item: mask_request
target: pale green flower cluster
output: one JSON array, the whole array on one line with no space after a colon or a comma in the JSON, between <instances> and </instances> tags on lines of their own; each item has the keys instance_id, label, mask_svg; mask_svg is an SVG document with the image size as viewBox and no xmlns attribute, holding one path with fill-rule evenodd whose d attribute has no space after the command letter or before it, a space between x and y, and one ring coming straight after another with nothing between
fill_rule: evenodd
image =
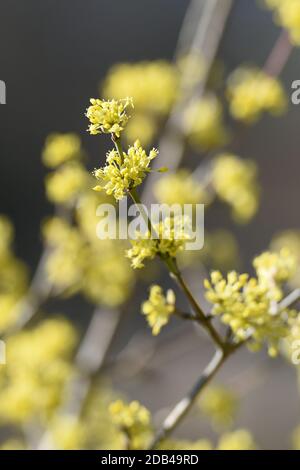
<instances>
[{"instance_id":1,"label":"pale green flower cluster","mask_svg":"<svg viewBox=\"0 0 300 470\"><path fill-rule=\"evenodd\" d=\"M127 111L128 107L133 107L133 103L131 98L125 98L127 99L106 101L99 99L90 99L91 105L88 107L86 115L90 122L89 130L90 134L94 135L104 133L109 133L119 137L129 118Z\"/></svg>"},{"instance_id":2,"label":"pale green flower cluster","mask_svg":"<svg viewBox=\"0 0 300 470\"><path fill-rule=\"evenodd\" d=\"M253 261L256 269L257 278L249 278L248 274L240 275L234 271L230 272L225 279L220 272L216 271L211 274L211 281L205 280L206 296L207 300L213 304L212 314L219 317L224 324L230 326L236 342L246 341L250 349L257 350L266 342L268 346L269 354L273 356L277 355L280 340L289 334L289 322L297 315L294 310L287 309L281 310L276 303L281 299L283 294L282 285L292 274L293 259L287 253L283 252L273 257L271 253L265 253ZM273 259L273 268L269 263Z\"/></svg>"},{"instance_id":3,"label":"pale green flower cluster","mask_svg":"<svg viewBox=\"0 0 300 470\"><path fill-rule=\"evenodd\" d=\"M175 308L175 293L171 290L167 291L165 296L161 287L157 285L153 285L150 289L149 299L142 304L142 313L146 316L148 323L152 329L152 332L154 336L158 335L160 332L162 327L168 323L171 316L174 312Z\"/></svg>"},{"instance_id":4,"label":"pale green flower cluster","mask_svg":"<svg viewBox=\"0 0 300 470\"><path fill-rule=\"evenodd\" d=\"M94 174L97 179L105 183L105 186L96 186L93 190L100 191L104 190L109 195L113 195L117 201L118 200L122 199L128 191L141 184L147 173L151 172L150 165L151 161L158 155L158 151L156 149L152 149L148 155L142 147L139 141L136 141L133 146L129 147L128 151L121 156L117 150L114 149L107 153L106 165L102 168L95 170Z\"/></svg>"}]
</instances>

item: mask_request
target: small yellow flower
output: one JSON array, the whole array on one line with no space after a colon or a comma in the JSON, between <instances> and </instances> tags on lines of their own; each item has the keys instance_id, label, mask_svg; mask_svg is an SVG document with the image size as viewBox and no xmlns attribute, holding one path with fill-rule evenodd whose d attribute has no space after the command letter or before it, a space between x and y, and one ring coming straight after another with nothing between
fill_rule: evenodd
<instances>
[{"instance_id":1,"label":"small yellow flower","mask_svg":"<svg viewBox=\"0 0 300 470\"><path fill-rule=\"evenodd\" d=\"M88 130L92 135L103 133L109 133L114 135L119 138L129 118L126 108L133 107L133 102L131 98L125 98L127 99L105 101L98 99L90 99L91 105L88 107L86 115L90 122Z\"/></svg>"},{"instance_id":2,"label":"small yellow flower","mask_svg":"<svg viewBox=\"0 0 300 470\"><path fill-rule=\"evenodd\" d=\"M295 316L295 311L290 309L282 311L277 309L277 303L282 296L282 282L285 282L289 272L289 260L286 265L286 259L281 260L266 253L255 260L255 266L257 270L257 278L251 278L246 274L240 275L234 271L229 273L225 279L219 272L212 272L210 281L206 280L204 284L207 300L213 304L212 314L220 317L221 321L230 327L234 335L235 341L239 342L247 339L247 346L254 351L260 348L265 341L268 346L269 353L273 358L278 352L280 340L288 336L290 329L290 322ZM271 259L273 263L273 269L270 264ZM267 264L268 270L263 269Z\"/></svg>"},{"instance_id":3,"label":"small yellow flower","mask_svg":"<svg viewBox=\"0 0 300 470\"><path fill-rule=\"evenodd\" d=\"M218 197L227 203L232 207L232 215L237 222L244 223L249 221L255 214L258 208L259 196L259 190L257 180L257 170L254 161L250 160L243 160L234 155L228 154L222 154L215 159L212 172L212 183Z\"/></svg>"},{"instance_id":4,"label":"small yellow flower","mask_svg":"<svg viewBox=\"0 0 300 470\"><path fill-rule=\"evenodd\" d=\"M184 250L186 242L192 238L189 230L190 226L190 220L188 216L183 216L177 215L173 217L167 217L161 222L153 227L155 233L151 235L149 231L145 233L138 232L135 239L131 240L132 248L126 251L126 255L131 260L132 268L140 268L144 267L144 261L154 259L156 255L161 255L168 258L168 257L175 258L178 253Z\"/></svg>"},{"instance_id":5,"label":"small yellow flower","mask_svg":"<svg viewBox=\"0 0 300 470\"><path fill-rule=\"evenodd\" d=\"M291 41L296 45L300 45L300 4L299 0L264 0L267 6L274 11L274 18L276 23L283 27L287 29L290 35Z\"/></svg>"},{"instance_id":6,"label":"small yellow flower","mask_svg":"<svg viewBox=\"0 0 300 470\"><path fill-rule=\"evenodd\" d=\"M231 114L234 118L251 124L259 119L263 113L267 112L273 115L280 115L285 111L287 104L287 100L282 86L278 80L268 75L259 69L242 67L236 70L229 78L227 94L229 101Z\"/></svg>"},{"instance_id":7,"label":"small yellow flower","mask_svg":"<svg viewBox=\"0 0 300 470\"><path fill-rule=\"evenodd\" d=\"M162 327L167 324L171 316L175 309L175 295L172 290L168 290L166 296L164 295L161 287L157 285L153 285L150 290L150 294L148 300L142 304L142 312L146 317L149 324L152 329L152 332L154 336L158 335L160 332Z\"/></svg>"},{"instance_id":8,"label":"small yellow flower","mask_svg":"<svg viewBox=\"0 0 300 470\"><path fill-rule=\"evenodd\" d=\"M225 144L228 138L228 134L223 122L223 113L222 106L214 95L208 94L199 100L193 101L184 114L184 126L187 135L192 145L195 147L205 151L210 150Z\"/></svg>"},{"instance_id":9,"label":"small yellow flower","mask_svg":"<svg viewBox=\"0 0 300 470\"><path fill-rule=\"evenodd\" d=\"M42 155L42 158L45 165L51 168L54 168L66 162L71 160L75 160L81 157L83 153L81 146L81 142L78 136L72 133L66 134L53 134L48 136L46 140Z\"/></svg>"},{"instance_id":10,"label":"small yellow flower","mask_svg":"<svg viewBox=\"0 0 300 470\"><path fill-rule=\"evenodd\" d=\"M158 201L169 205L176 204L193 204L204 203L207 201L208 197L201 185L193 177L188 170L181 169L177 173L164 176L159 179L155 184L154 189L154 193Z\"/></svg>"},{"instance_id":11,"label":"small yellow flower","mask_svg":"<svg viewBox=\"0 0 300 470\"><path fill-rule=\"evenodd\" d=\"M218 450L255 450L257 446L250 432L244 429L240 429L230 433L227 433L221 436L217 449Z\"/></svg>"},{"instance_id":12,"label":"small yellow flower","mask_svg":"<svg viewBox=\"0 0 300 470\"><path fill-rule=\"evenodd\" d=\"M122 156L114 149L107 153L106 166L95 171L94 174L97 179L105 183L104 187L97 185L94 189L97 191L105 190L106 194L114 196L117 201L123 198L129 190L141 184L147 173L151 172L150 165L151 161L158 155L158 151L154 149L151 150L148 155L141 145L139 141L136 141L133 146L129 147L127 153L123 152Z\"/></svg>"},{"instance_id":13,"label":"small yellow flower","mask_svg":"<svg viewBox=\"0 0 300 470\"><path fill-rule=\"evenodd\" d=\"M71 162L60 167L54 172L46 176L46 191L48 199L55 204L72 204L76 198L83 190L87 188L89 181L89 175L83 166L82 167L79 163Z\"/></svg>"},{"instance_id":14,"label":"small yellow flower","mask_svg":"<svg viewBox=\"0 0 300 470\"><path fill-rule=\"evenodd\" d=\"M202 412L210 418L215 426L230 426L233 422L236 415L238 404L238 400L234 393L230 390L224 387L220 386L211 386L205 390L200 398L199 402L199 406Z\"/></svg>"},{"instance_id":15,"label":"small yellow flower","mask_svg":"<svg viewBox=\"0 0 300 470\"><path fill-rule=\"evenodd\" d=\"M137 401L133 401L128 404L124 403L121 399L111 403L109 409L114 423L125 435L128 440L129 438L129 447L132 449L141 449L147 441L151 433L151 416L149 411Z\"/></svg>"}]
</instances>

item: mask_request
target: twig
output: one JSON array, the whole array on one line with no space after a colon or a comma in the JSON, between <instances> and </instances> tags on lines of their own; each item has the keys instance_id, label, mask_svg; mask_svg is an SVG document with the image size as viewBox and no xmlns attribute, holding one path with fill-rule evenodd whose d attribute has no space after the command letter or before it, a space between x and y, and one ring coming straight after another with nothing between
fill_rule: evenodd
<instances>
[{"instance_id":1,"label":"twig","mask_svg":"<svg viewBox=\"0 0 300 470\"><path fill-rule=\"evenodd\" d=\"M164 421L162 426L148 448L155 449L178 425L186 415L192 406L195 400L206 385L211 381L226 359L228 355L221 350L218 349L212 359L203 372L199 379L185 397L178 402L177 404L172 410Z\"/></svg>"},{"instance_id":2,"label":"twig","mask_svg":"<svg viewBox=\"0 0 300 470\"><path fill-rule=\"evenodd\" d=\"M280 35L273 48L264 66L264 71L268 74L275 77L279 76L283 70L287 63L291 54L293 49L293 45L290 41L288 32L285 30L283 30Z\"/></svg>"}]
</instances>

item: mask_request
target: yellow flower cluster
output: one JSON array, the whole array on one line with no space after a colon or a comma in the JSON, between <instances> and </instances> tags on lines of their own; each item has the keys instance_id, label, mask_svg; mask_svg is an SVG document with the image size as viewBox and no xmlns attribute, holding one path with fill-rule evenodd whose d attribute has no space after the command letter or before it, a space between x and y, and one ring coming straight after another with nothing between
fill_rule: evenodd
<instances>
[{"instance_id":1,"label":"yellow flower cluster","mask_svg":"<svg viewBox=\"0 0 300 470\"><path fill-rule=\"evenodd\" d=\"M218 445L217 450L239 450L237 451L246 450L256 450L257 446L250 432L244 429L240 429L233 432L227 433L221 436Z\"/></svg>"},{"instance_id":2,"label":"yellow flower cluster","mask_svg":"<svg viewBox=\"0 0 300 470\"><path fill-rule=\"evenodd\" d=\"M32 330L23 331L7 339L7 365L0 369L0 416L3 421L14 423L24 423L33 418L43 420L48 418L60 402L65 381L69 379L72 369L69 361L76 342L76 334L73 328L65 319L53 319L44 321Z\"/></svg>"},{"instance_id":3,"label":"yellow flower cluster","mask_svg":"<svg viewBox=\"0 0 300 470\"><path fill-rule=\"evenodd\" d=\"M216 447L208 440L204 439L201 439L197 441L191 441L176 439L168 439L162 442L159 447L160 450L204 450L209 451L214 450L255 450L257 447L255 442L250 432L244 429L238 429L238 430L221 435L220 439Z\"/></svg>"},{"instance_id":4,"label":"yellow flower cluster","mask_svg":"<svg viewBox=\"0 0 300 470\"><path fill-rule=\"evenodd\" d=\"M183 117L184 121L184 128L189 140L194 147L205 151L214 149L225 144L228 138L228 134L223 122L223 112L221 104L215 96L210 93L199 100L194 100L186 110Z\"/></svg>"},{"instance_id":5,"label":"yellow flower cluster","mask_svg":"<svg viewBox=\"0 0 300 470\"><path fill-rule=\"evenodd\" d=\"M205 191L188 170L181 169L175 173L167 175L160 178L154 185L154 193L156 198L160 203L164 203L169 205L178 204L182 205L187 204L207 203L208 197Z\"/></svg>"},{"instance_id":6,"label":"yellow flower cluster","mask_svg":"<svg viewBox=\"0 0 300 470\"><path fill-rule=\"evenodd\" d=\"M78 213L79 227L71 226L60 218L50 219L44 226L43 232L47 244L52 248L46 264L46 269L49 280L59 291L71 293L80 292L95 304L103 304L113 307L119 305L124 302L130 293L133 282L133 276L128 261L123 257L124 247L119 240L99 240L96 236L96 212L97 202L93 193L82 200Z\"/></svg>"},{"instance_id":7,"label":"yellow flower cluster","mask_svg":"<svg viewBox=\"0 0 300 470\"><path fill-rule=\"evenodd\" d=\"M152 428L150 412L136 400L128 404L124 403L121 399L111 403L109 409L114 423L124 434L125 439L129 441L127 444L129 449L142 449L151 435Z\"/></svg>"},{"instance_id":8,"label":"yellow flower cluster","mask_svg":"<svg viewBox=\"0 0 300 470\"><path fill-rule=\"evenodd\" d=\"M80 193L89 187L90 177L88 173L81 164L74 162L70 162L61 166L54 172L47 175L46 180L46 193L49 200L50 201L56 204L73 204Z\"/></svg>"},{"instance_id":9,"label":"yellow flower cluster","mask_svg":"<svg viewBox=\"0 0 300 470\"><path fill-rule=\"evenodd\" d=\"M47 137L44 148L42 153L42 157L44 164L48 167L53 168L57 167L62 164L69 161L79 159L83 155L83 151L81 146L81 142L79 138L76 134L70 133L65 134L52 134Z\"/></svg>"},{"instance_id":10,"label":"yellow flower cluster","mask_svg":"<svg viewBox=\"0 0 300 470\"><path fill-rule=\"evenodd\" d=\"M88 129L91 135L94 135L102 133L109 133L119 137L129 118L126 108L133 107L133 103L131 98L124 99L106 101L98 99L90 99L91 105L87 108L86 117L90 120L90 125Z\"/></svg>"},{"instance_id":11,"label":"yellow flower cluster","mask_svg":"<svg viewBox=\"0 0 300 470\"><path fill-rule=\"evenodd\" d=\"M286 110L287 100L282 86L278 80L268 75L260 69L243 67L233 72L229 79L227 92L231 113L234 118L250 124L256 121L261 117L263 113L267 112L273 115L280 115Z\"/></svg>"},{"instance_id":12,"label":"yellow flower cluster","mask_svg":"<svg viewBox=\"0 0 300 470\"><path fill-rule=\"evenodd\" d=\"M18 302L25 293L28 286L28 279L27 270L24 264L16 258L13 252L12 245L14 234L13 227L7 217L0 215L0 313L0 332L2 332L14 324L18 317L20 312L18 306Z\"/></svg>"},{"instance_id":13,"label":"yellow flower cluster","mask_svg":"<svg viewBox=\"0 0 300 470\"><path fill-rule=\"evenodd\" d=\"M287 247L296 260L296 267L294 275L289 279L289 285L294 288L298 288L300 284L300 230L287 230L277 234L272 241L271 245L271 249L279 252L282 248Z\"/></svg>"},{"instance_id":14,"label":"yellow flower cluster","mask_svg":"<svg viewBox=\"0 0 300 470\"><path fill-rule=\"evenodd\" d=\"M213 165L212 176L212 184L219 198L229 204L232 208L232 216L237 222L244 223L249 221L255 214L258 208L259 196L259 191L256 177L257 173L256 164L251 160L243 160L236 156L231 154L223 154L216 158Z\"/></svg>"},{"instance_id":15,"label":"yellow flower cluster","mask_svg":"<svg viewBox=\"0 0 300 470\"><path fill-rule=\"evenodd\" d=\"M158 255L167 258L175 258L180 251L183 251L186 243L191 237L188 229L190 226L190 221L188 217L177 215L173 217L168 217L158 224L153 226L155 233L152 237L149 231L145 233L137 232L135 240L131 240L132 248L126 251L126 255L131 261L131 266L135 269L144 267L144 261L147 259L152 260Z\"/></svg>"},{"instance_id":16,"label":"yellow flower cluster","mask_svg":"<svg viewBox=\"0 0 300 470\"><path fill-rule=\"evenodd\" d=\"M234 393L230 390L222 386L211 386L205 390L200 398L199 403L200 410L207 416L211 419L212 423L215 427L224 426L231 426L236 416L238 406L238 402L237 398Z\"/></svg>"},{"instance_id":17,"label":"yellow flower cluster","mask_svg":"<svg viewBox=\"0 0 300 470\"><path fill-rule=\"evenodd\" d=\"M172 290L168 290L166 296L164 295L161 287L157 285L153 285L150 289L149 299L142 304L142 312L146 317L149 324L152 329L152 333L156 336L160 333L162 327L168 323L171 316L174 312L175 308L175 295Z\"/></svg>"},{"instance_id":18,"label":"yellow flower cluster","mask_svg":"<svg viewBox=\"0 0 300 470\"><path fill-rule=\"evenodd\" d=\"M280 301L282 298L282 292L281 285L293 277L296 267L296 260L288 248L283 248L277 253L266 252L255 258L253 262L260 284L269 290L269 296L276 301Z\"/></svg>"},{"instance_id":19,"label":"yellow flower cluster","mask_svg":"<svg viewBox=\"0 0 300 470\"><path fill-rule=\"evenodd\" d=\"M175 67L166 61L159 60L150 62L143 62L132 64L125 63L116 65L110 70L103 86L103 93L106 98L110 99L113 97L119 99L125 96L131 96L138 111L148 111L164 115L168 113L177 96L178 88L178 73Z\"/></svg>"},{"instance_id":20,"label":"yellow flower cluster","mask_svg":"<svg viewBox=\"0 0 300 470\"><path fill-rule=\"evenodd\" d=\"M257 271L257 278L251 278L246 274L239 275L234 271L230 272L225 279L221 273L216 271L211 274L211 281L205 280L206 296L207 300L213 304L212 314L220 317L222 322L231 327L236 343L247 340L247 344L251 350L258 350L266 341L269 353L272 357L277 354L280 340L289 334L289 322L297 315L294 310L286 309L282 311L276 307L278 302L282 297L282 283L286 281L291 273L290 268L294 263L285 252L274 258L271 253L265 253L253 261ZM269 262L273 258L274 270L269 268Z\"/></svg>"},{"instance_id":21,"label":"yellow flower cluster","mask_svg":"<svg viewBox=\"0 0 300 470\"><path fill-rule=\"evenodd\" d=\"M275 22L288 30L290 35L291 40L295 45L300 45L300 4L299 0L265 0L267 6L274 11Z\"/></svg>"},{"instance_id":22,"label":"yellow flower cluster","mask_svg":"<svg viewBox=\"0 0 300 470\"><path fill-rule=\"evenodd\" d=\"M138 140L133 144L135 145L129 147L128 151L121 156L118 151L114 149L107 153L106 166L95 171L94 174L97 179L107 184L104 187L100 186L93 188L97 191L105 190L108 195L113 195L117 201L121 199L126 195L126 192L141 184L147 173L151 171L149 166L152 160L158 155L158 151L154 149L151 150L148 155L141 145Z\"/></svg>"}]
</instances>

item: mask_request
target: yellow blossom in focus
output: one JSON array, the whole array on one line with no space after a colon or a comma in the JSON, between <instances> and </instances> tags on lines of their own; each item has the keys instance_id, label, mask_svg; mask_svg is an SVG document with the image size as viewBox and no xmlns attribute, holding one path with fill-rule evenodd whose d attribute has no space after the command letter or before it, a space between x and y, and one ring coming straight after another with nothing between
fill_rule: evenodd
<instances>
[{"instance_id":1,"label":"yellow blossom in focus","mask_svg":"<svg viewBox=\"0 0 300 470\"><path fill-rule=\"evenodd\" d=\"M199 406L202 412L209 417L212 421L213 425L217 427L222 426L231 426L236 416L238 406L238 402L237 398L232 391L224 387L220 386L211 386L205 390L199 400Z\"/></svg>"},{"instance_id":2,"label":"yellow blossom in focus","mask_svg":"<svg viewBox=\"0 0 300 470\"><path fill-rule=\"evenodd\" d=\"M133 146L129 147L127 153L123 152L122 156L114 149L107 153L106 166L95 171L94 174L97 179L105 183L105 186L97 186L93 189L100 191L104 189L108 195L113 195L117 201L125 196L127 191L141 184L147 173L151 171L149 167L152 160L158 155L158 151L156 149L152 149L148 155L141 145L139 141L136 141Z\"/></svg>"},{"instance_id":3,"label":"yellow blossom in focus","mask_svg":"<svg viewBox=\"0 0 300 470\"><path fill-rule=\"evenodd\" d=\"M156 113L160 115L166 115L169 111L177 96L178 88L178 73L175 66L165 61L160 60L149 62L143 62L132 64L125 63L116 65L110 70L103 86L103 93L105 97L109 99L113 98L120 99L125 96L132 96L137 111Z\"/></svg>"},{"instance_id":4,"label":"yellow blossom in focus","mask_svg":"<svg viewBox=\"0 0 300 470\"><path fill-rule=\"evenodd\" d=\"M147 441L151 435L152 428L151 423L151 416L149 411L137 401L133 401L128 404L124 403L122 400L118 400L112 403L109 408L113 421L118 428L124 433L124 437L129 440L128 447L131 449L141 449L146 445Z\"/></svg>"},{"instance_id":5,"label":"yellow blossom in focus","mask_svg":"<svg viewBox=\"0 0 300 470\"><path fill-rule=\"evenodd\" d=\"M234 155L228 154L224 154L217 157L214 162L212 174L212 183L218 197L232 207L232 215L237 222L244 223L249 221L255 214L258 208L259 196L259 192L257 180L257 171L255 163L251 160L243 160Z\"/></svg>"},{"instance_id":6,"label":"yellow blossom in focus","mask_svg":"<svg viewBox=\"0 0 300 470\"><path fill-rule=\"evenodd\" d=\"M268 75L260 69L243 67L233 72L229 79L227 92L231 113L234 118L250 124L257 121L261 117L263 113L267 112L273 115L280 115L285 111L287 104L285 93L279 81L275 78Z\"/></svg>"},{"instance_id":7,"label":"yellow blossom in focus","mask_svg":"<svg viewBox=\"0 0 300 470\"><path fill-rule=\"evenodd\" d=\"M189 105L184 114L184 129L192 145L195 147L205 151L214 149L225 144L229 135L224 127L222 106L218 100L214 95L207 95L199 100L194 101Z\"/></svg>"},{"instance_id":8,"label":"yellow blossom in focus","mask_svg":"<svg viewBox=\"0 0 300 470\"><path fill-rule=\"evenodd\" d=\"M300 45L300 4L299 0L264 0L267 6L274 11L274 16L275 22L284 28L288 30L290 37L291 41L296 45Z\"/></svg>"},{"instance_id":9,"label":"yellow blossom in focus","mask_svg":"<svg viewBox=\"0 0 300 470\"><path fill-rule=\"evenodd\" d=\"M233 432L222 435L217 446L217 450L255 450L257 447L252 435L249 431L242 429Z\"/></svg>"},{"instance_id":10,"label":"yellow blossom in focus","mask_svg":"<svg viewBox=\"0 0 300 470\"><path fill-rule=\"evenodd\" d=\"M185 204L197 204L206 202L208 197L202 187L188 170L181 169L175 173L161 177L154 185L154 193L156 198L160 203L164 203L169 205L178 204L184 205Z\"/></svg>"},{"instance_id":11,"label":"yellow blossom in focus","mask_svg":"<svg viewBox=\"0 0 300 470\"><path fill-rule=\"evenodd\" d=\"M114 135L119 138L129 118L127 111L127 107L133 107L133 102L131 98L124 99L106 101L98 99L90 99L91 105L87 108L86 117L90 120L90 125L88 129L91 135L94 135L102 133L109 133Z\"/></svg>"},{"instance_id":12,"label":"yellow blossom in focus","mask_svg":"<svg viewBox=\"0 0 300 470\"><path fill-rule=\"evenodd\" d=\"M126 251L126 256L130 259L133 268L142 268L146 259L153 260L157 254L167 258L175 258L178 253L184 250L187 241L191 240L190 230L190 220L188 216L183 216L177 215L173 217L167 217L161 222L153 226L155 233L152 237L149 231L145 233L137 232L135 240L131 240L132 248Z\"/></svg>"},{"instance_id":13,"label":"yellow blossom in focus","mask_svg":"<svg viewBox=\"0 0 300 470\"><path fill-rule=\"evenodd\" d=\"M279 347L280 340L288 336L290 329L289 323L292 321L296 314L294 310L288 309L281 310L275 307L280 299L278 292L282 293L281 286L282 278L278 279L274 273L274 275L271 287L264 282L264 278L251 278L246 274L239 275L234 271L230 272L225 279L220 272L215 271L211 275L211 281L206 280L204 284L206 291L206 299L213 304L212 314L220 317L221 321L230 327L233 333L236 342L247 340L247 346L254 351L260 348L265 341L267 343L269 354L273 356L277 355Z\"/></svg>"},{"instance_id":14,"label":"yellow blossom in focus","mask_svg":"<svg viewBox=\"0 0 300 470\"><path fill-rule=\"evenodd\" d=\"M69 204L73 203L75 199L89 184L89 175L82 165L76 163L69 163L60 167L54 172L47 175L46 180L46 191L48 199L55 204Z\"/></svg>"},{"instance_id":15,"label":"yellow blossom in focus","mask_svg":"<svg viewBox=\"0 0 300 470\"><path fill-rule=\"evenodd\" d=\"M43 151L42 156L43 161L45 165L51 168L55 168L62 164L71 160L75 160L81 157L83 153L81 145L81 141L77 135L72 133L63 134L59 134L55 133L57 134L52 134L47 137Z\"/></svg>"},{"instance_id":16,"label":"yellow blossom in focus","mask_svg":"<svg viewBox=\"0 0 300 470\"><path fill-rule=\"evenodd\" d=\"M164 295L161 287L157 285L153 285L150 289L149 299L142 304L142 312L146 317L149 324L152 329L152 333L156 336L160 333L162 327L167 324L169 320L175 309L175 295L172 290L168 290L166 296Z\"/></svg>"}]
</instances>

